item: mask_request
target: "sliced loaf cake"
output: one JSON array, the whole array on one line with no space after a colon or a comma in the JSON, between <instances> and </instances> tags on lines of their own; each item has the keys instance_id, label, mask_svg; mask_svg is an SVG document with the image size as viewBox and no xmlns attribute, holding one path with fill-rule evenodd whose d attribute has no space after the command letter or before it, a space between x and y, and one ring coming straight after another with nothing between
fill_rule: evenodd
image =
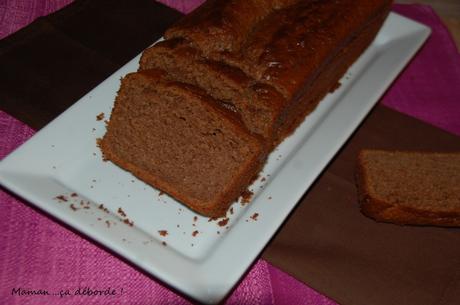
<instances>
[{"instance_id":1,"label":"sliced loaf cake","mask_svg":"<svg viewBox=\"0 0 460 305\"><path fill-rule=\"evenodd\" d=\"M212 217L223 216L229 204L245 190L261 168L270 150L292 132L327 93L335 89L341 77L373 40L389 11L391 0L349 0L303 1L297 0L208 0L205 4L165 32L165 40L146 50L141 59L139 72L128 75L123 81L101 146L105 157L157 188L167 193L199 213Z\"/></svg>"}]
</instances>

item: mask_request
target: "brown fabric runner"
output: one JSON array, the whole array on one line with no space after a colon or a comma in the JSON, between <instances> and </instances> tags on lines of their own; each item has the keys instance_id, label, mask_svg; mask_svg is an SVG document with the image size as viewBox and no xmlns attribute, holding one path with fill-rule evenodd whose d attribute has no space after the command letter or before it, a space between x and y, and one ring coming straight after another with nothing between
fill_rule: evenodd
<instances>
[{"instance_id":1,"label":"brown fabric runner","mask_svg":"<svg viewBox=\"0 0 460 305\"><path fill-rule=\"evenodd\" d=\"M401 226L376 222L361 214L358 207L356 189L354 182L354 167L358 150L366 148L431 151L460 151L460 138L415 119L381 106L377 106L306 194L292 214L263 252L262 257L278 267L342 304L359 305L418 304L459 304L460 296L460 229L440 228L424 226Z\"/></svg>"},{"instance_id":2,"label":"brown fabric runner","mask_svg":"<svg viewBox=\"0 0 460 305\"><path fill-rule=\"evenodd\" d=\"M377 223L361 215L356 204L356 193L353 177L353 168L357 151L365 147L428 150L460 150L460 139L432 127L383 107L378 106L320 177L264 251L262 257L323 293L343 304L454 304L460 289L460 231L456 229L425 227L405 227ZM41 128L120 67L161 36L164 30L181 16L178 12L150 0L124 1L96 0L78 0L63 10L39 19L20 31L0 41L0 108L36 129Z\"/></svg>"}]
</instances>

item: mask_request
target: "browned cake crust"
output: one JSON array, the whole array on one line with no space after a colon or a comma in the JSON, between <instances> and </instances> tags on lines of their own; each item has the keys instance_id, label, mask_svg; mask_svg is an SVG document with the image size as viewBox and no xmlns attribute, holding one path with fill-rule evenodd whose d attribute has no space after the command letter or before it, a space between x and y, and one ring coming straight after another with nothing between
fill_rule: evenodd
<instances>
[{"instance_id":1,"label":"browned cake crust","mask_svg":"<svg viewBox=\"0 0 460 305\"><path fill-rule=\"evenodd\" d=\"M246 39L239 52L215 52L209 56L238 67L255 80L266 83L276 88L289 100L305 93L308 86L339 52L348 45L351 40L377 19L381 20L387 15L390 7L391 1L380 0L376 1L362 0L338 0L334 1L300 1L294 5L275 11L257 25Z\"/></svg>"},{"instance_id":2,"label":"browned cake crust","mask_svg":"<svg viewBox=\"0 0 460 305\"><path fill-rule=\"evenodd\" d=\"M225 51L237 52L248 35L256 24L262 20L274 10L282 8L292 4L300 0L208 0L201 6L183 19L177 24L166 31L165 38L169 39L174 38L185 38L193 45L207 53Z\"/></svg>"},{"instance_id":3,"label":"browned cake crust","mask_svg":"<svg viewBox=\"0 0 460 305\"><path fill-rule=\"evenodd\" d=\"M328 93L332 92L340 86L339 81L344 75L348 69L359 57L366 49L373 40L378 32L387 15L386 13L381 13L351 38L344 47L343 47L329 60L329 64L323 67L323 69L317 74L315 78L309 81L297 96L292 99L291 102L281 115L285 119L281 119L282 123L274 136L274 143L278 144L286 137L290 135L302 122L309 113L313 111L318 104Z\"/></svg>"},{"instance_id":4,"label":"browned cake crust","mask_svg":"<svg viewBox=\"0 0 460 305\"><path fill-rule=\"evenodd\" d=\"M376 150L363 150L358 157L356 177L359 201L362 213L378 221L399 224L450 226L460 226L460 153L440 153L389 151Z\"/></svg>"}]
</instances>

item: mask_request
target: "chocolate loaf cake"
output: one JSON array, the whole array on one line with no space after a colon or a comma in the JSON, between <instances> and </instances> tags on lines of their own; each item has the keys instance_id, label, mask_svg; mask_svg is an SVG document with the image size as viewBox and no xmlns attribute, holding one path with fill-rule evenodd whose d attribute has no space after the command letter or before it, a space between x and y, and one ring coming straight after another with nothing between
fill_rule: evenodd
<instances>
[{"instance_id":1,"label":"chocolate loaf cake","mask_svg":"<svg viewBox=\"0 0 460 305\"><path fill-rule=\"evenodd\" d=\"M223 216L230 203L246 188L262 166L269 152L295 129L327 94L337 88L340 78L373 40L389 11L391 0L325 0L210 0L165 32L165 40L145 50L141 58L139 72L128 76L124 79L101 147L105 157L135 174L148 183L168 193L196 211L209 216ZM153 141L169 146L175 153L168 153L156 148ZM130 140L135 129L139 136ZM206 178L202 170L212 172ZM144 131L155 130L154 136ZM181 161L177 162L176 153L180 155ZM129 141L137 141L131 148ZM219 179L216 173L225 173Z\"/></svg>"}]
</instances>

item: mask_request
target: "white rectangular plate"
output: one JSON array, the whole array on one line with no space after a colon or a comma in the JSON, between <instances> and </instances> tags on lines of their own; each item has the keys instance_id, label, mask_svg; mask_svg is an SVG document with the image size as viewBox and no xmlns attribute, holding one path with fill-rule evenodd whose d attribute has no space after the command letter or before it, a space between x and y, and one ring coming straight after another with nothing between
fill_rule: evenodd
<instances>
[{"instance_id":1,"label":"white rectangular plate","mask_svg":"<svg viewBox=\"0 0 460 305\"><path fill-rule=\"evenodd\" d=\"M222 299L241 277L313 182L430 34L430 30L424 26L392 13L387 20L375 41L345 75L340 88L326 97L301 126L272 153L260 177L251 187L254 194L250 204L235 203L226 225L197 215L169 197L160 193L109 162L103 162L95 141L105 133L105 123L95 117L102 112L109 117L121 76L138 69L139 55L89 93L6 158L0 162L0 183L38 207L116 252L143 269L186 294L204 303L215 303ZM160 234L163 229L168 234Z\"/></svg>"}]
</instances>

